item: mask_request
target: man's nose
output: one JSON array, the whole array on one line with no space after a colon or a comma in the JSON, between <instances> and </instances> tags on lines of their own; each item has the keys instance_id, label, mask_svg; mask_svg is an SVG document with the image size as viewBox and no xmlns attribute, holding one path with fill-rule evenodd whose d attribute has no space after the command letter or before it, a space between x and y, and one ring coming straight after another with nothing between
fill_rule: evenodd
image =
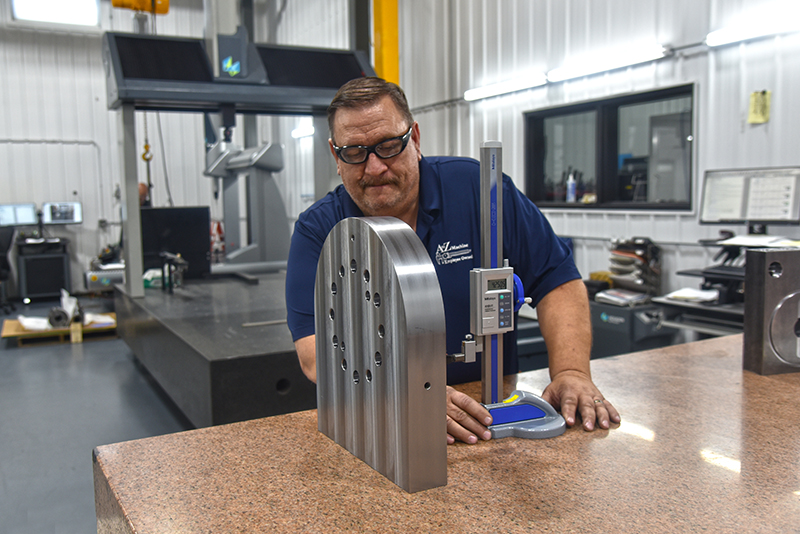
<instances>
[{"instance_id":1,"label":"man's nose","mask_svg":"<svg viewBox=\"0 0 800 534\"><path fill-rule=\"evenodd\" d=\"M380 158L374 153L370 153L367 158L365 170L366 173L372 175L376 175L380 174L386 170L387 166L385 161Z\"/></svg>"}]
</instances>

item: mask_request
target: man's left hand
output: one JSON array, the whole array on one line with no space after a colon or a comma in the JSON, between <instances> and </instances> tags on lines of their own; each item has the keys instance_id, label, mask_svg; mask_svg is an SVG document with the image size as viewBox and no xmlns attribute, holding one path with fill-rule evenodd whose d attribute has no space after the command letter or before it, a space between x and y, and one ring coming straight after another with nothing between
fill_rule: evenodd
<instances>
[{"instance_id":1,"label":"man's left hand","mask_svg":"<svg viewBox=\"0 0 800 534\"><path fill-rule=\"evenodd\" d=\"M582 372L571 370L565 370L555 376L542 394L542 398L560 411L568 426L573 426L576 422L576 415L580 414L583 424L583 428L588 431L594 430L596 425L603 429L608 429L611 423L620 423L621 419L619 414L610 402L606 400L588 376Z\"/></svg>"}]
</instances>

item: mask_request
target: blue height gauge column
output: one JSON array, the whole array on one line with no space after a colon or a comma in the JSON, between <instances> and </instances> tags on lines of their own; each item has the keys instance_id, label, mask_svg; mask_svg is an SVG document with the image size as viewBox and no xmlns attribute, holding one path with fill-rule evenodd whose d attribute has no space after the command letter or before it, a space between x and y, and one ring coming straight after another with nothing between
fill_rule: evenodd
<instances>
[{"instance_id":1,"label":"blue height gauge column","mask_svg":"<svg viewBox=\"0 0 800 534\"><path fill-rule=\"evenodd\" d=\"M524 297L521 283L503 257L503 193L501 143L496 141L486 141L480 147L480 173L481 267L470 270L470 329L474 337L475 349L471 351L472 358L477 352L482 354L482 401L492 416L493 424L489 427L493 437L547 438L561 435L566 429L565 420L542 398L531 393L517 390L501 402L503 394L503 334L514 329L514 313L523 302L530 303L530 299ZM461 345L471 348L472 336ZM470 350L465 349L469 362Z\"/></svg>"},{"instance_id":2,"label":"blue height gauge column","mask_svg":"<svg viewBox=\"0 0 800 534\"><path fill-rule=\"evenodd\" d=\"M481 268L471 271L471 297L472 301L471 326L474 334L483 340L482 361L482 401L488 404L497 402L503 396L503 333L513 329L513 270L503 265L503 194L502 171L502 144L496 141L485 141L480 147L481 205Z\"/></svg>"}]
</instances>

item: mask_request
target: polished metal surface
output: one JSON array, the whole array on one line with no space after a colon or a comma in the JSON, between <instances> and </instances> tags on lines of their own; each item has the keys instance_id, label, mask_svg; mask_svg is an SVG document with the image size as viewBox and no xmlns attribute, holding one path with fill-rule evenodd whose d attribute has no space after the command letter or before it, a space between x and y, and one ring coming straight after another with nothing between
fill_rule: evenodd
<instances>
[{"instance_id":1,"label":"polished metal surface","mask_svg":"<svg viewBox=\"0 0 800 534\"><path fill-rule=\"evenodd\" d=\"M745 282L746 293L744 317L744 348L743 365L744 369L764 375L791 372L800 372L800 249L752 249L747 251Z\"/></svg>"},{"instance_id":2,"label":"polished metal surface","mask_svg":"<svg viewBox=\"0 0 800 534\"><path fill-rule=\"evenodd\" d=\"M318 429L409 493L445 485L447 480L445 364L446 348L444 309L437 277L429 255L410 226L394 218L347 218L337 224L327 237L318 263L315 296Z\"/></svg>"}]
</instances>

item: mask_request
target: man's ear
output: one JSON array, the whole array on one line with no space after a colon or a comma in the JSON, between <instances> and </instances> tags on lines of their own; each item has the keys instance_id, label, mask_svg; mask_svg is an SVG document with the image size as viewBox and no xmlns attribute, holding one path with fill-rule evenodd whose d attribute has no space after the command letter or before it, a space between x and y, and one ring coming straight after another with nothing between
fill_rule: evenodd
<instances>
[{"instance_id":1,"label":"man's ear","mask_svg":"<svg viewBox=\"0 0 800 534\"><path fill-rule=\"evenodd\" d=\"M340 161L334 149L334 146L331 138L329 138L328 141L330 151L334 158L336 162L337 171L337 175L341 176Z\"/></svg>"}]
</instances>

